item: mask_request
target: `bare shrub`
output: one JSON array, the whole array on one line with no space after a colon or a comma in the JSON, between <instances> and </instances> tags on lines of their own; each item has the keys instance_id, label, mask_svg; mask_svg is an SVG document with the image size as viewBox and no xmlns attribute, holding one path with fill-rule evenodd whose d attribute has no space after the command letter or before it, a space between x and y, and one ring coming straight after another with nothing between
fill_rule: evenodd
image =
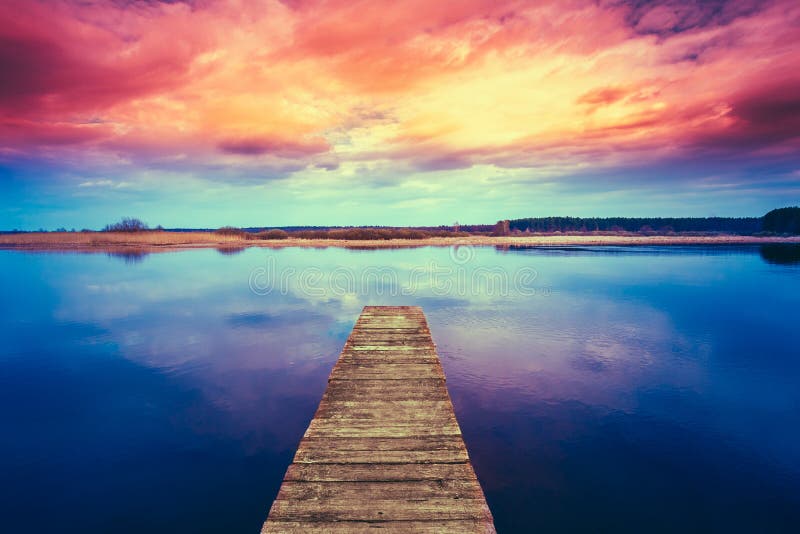
<instances>
[{"instance_id":1,"label":"bare shrub","mask_svg":"<svg viewBox=\"0 0 800 534\"><path fill-rule=\"evenodd\" d=\"M279 229L272 229L263 231L256 234L257 239L275 240L279 240L288 239L289 235L286 231Z\"/></svg>"},{"instance_id":2,"label":"bare shrub","mask_svg":"<svg viewBox=\"0 0 800 534\"><path fill-rule=\"evenodd\" d=\"M146 231L149 229L146 223L145 223L139 219L130 217L123 217L119 222L106 225L103 230L106 232L137 232Z\"/></svg>"},{"instance_id":3,"label":"bare shrub","mask_svg":"<svg viewBox=\"0 0 800 534\"><path fill-rule=\"evenodd\" d=\"M232 237L237 237L246 240L250 240L257 239L256 235L252 233L242 229L229 226L225 226L218 229L214 231L215 234L223 236Z\"/></svg>"}]
</instances>

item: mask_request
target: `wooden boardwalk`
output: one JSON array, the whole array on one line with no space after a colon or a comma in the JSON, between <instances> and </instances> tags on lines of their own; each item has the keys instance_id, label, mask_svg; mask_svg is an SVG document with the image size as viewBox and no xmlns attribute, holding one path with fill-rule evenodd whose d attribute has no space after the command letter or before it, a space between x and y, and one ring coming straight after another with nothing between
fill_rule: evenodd
<instances>
[{"instance_id":1,"label":"wooden boardwalk","mask_svg":"<svg viewBox=\"0 0 800 534\"><path fill-rule=\"evenodd\" d=\"M445 384L445 378L422 310L418 307L365 307L354 328L329 378L329 384L311 424L304 434L261 533L294 532L374 532L377 528L390 532L458 533L495 533L492 517L469 459Z\"/></svg>"}]
</instances>

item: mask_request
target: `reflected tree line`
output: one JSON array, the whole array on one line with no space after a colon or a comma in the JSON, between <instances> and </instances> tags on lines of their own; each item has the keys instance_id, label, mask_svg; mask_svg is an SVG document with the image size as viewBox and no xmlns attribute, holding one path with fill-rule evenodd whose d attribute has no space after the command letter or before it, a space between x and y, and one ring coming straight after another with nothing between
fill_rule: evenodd
<instances>
[{"instance_id":1,"label":"reflected tree line","mask_svg":"<svg viewBox=\"0 0 800 534\"><path fill-rule=\"evenodd\" d=\"M143 249L131 249L133 250L112 251L108 251L105 253L108 257L118 259L129 265L138 264L144 261L151 253ZM242 253L247 247L216 247L215 250L220 254L224 256L233 256Z\"/></svg>"},{"instance_id":2,"label":"reflected tree line","mask_svg":"<svg viewBox=\"0 0 800 534\"><path fill-rule=\"evenodd\" d=\"M760 246L760 255L762 259L768 263L778 265L800 265L800 244L766 244Z\"/></svg>"},{"instance_id":3,"label":"reflected tree line","mask_svg":"<svg viewBox=\"0 0 800 534\"><path fill-rule=\"evenodd\" d=\"M800 244L791 244L773 243L759 246L759 255L765 262L775 265L800 265ZM122 251L105 252L108 257L118 259L129 265L135 265L143 262L150 253L144 250L126 250ZM234 256L243 252L247 247L219 247L214 249L222 256ZM507 251L517 249L529 249L546 250L541 247L519 247L499 246L495 249ZM560 252L575 251L592 252L587 249L578 247L559 247Z\"/></svg>"}]
</instances>

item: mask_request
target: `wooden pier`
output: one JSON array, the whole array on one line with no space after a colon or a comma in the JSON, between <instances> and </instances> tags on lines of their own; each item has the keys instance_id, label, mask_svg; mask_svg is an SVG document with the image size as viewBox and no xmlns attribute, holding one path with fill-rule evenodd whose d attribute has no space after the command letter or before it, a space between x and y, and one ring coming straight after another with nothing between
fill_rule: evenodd
<instances>
[{"instance_id":1,"label":"wooden pier","mask_svg":"<svg viewBox=\"0 0 800 534\"><path fill-rule=\"evenodd\" d=\"M493 520L469 459L445 384L445 378L422 310L418 307L365 307L354 328L330 376L328 386L316 413L301 441L261 533L296 532L310 533L371 532L380 529L391 532L449 533L494 533Z\"/></svg>"}]
</instances>

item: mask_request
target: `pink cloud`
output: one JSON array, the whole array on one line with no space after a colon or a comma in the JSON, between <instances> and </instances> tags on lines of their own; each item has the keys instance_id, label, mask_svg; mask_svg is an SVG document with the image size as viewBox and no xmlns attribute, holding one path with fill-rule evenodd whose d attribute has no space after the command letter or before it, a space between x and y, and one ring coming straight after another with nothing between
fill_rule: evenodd
<instances>
[{"instance_id":1,"label":"pink cloud","mask_svg":"<svg viewBox=\"0 0 800 534\"><path fill-rule=\"evenodd\" d=\"M0 92L0 109L11 113L43 116L47 113L72 113L80 111L101 110L117 102L168 89L185 82L186 69L191 60L203 47L204 35L178 27L169 32L158 31L158 26L178 17L156 7L128 11L115 8L112 4L83 4L67 2L25 2L23 6L15 2L4 2L0 8L0 66L9 75ZM156 23L155 32L149 25Z\"/></svg>"},{"instance_id":2,"label":"pink cloud","mask_svg":"<svg viewBox=\"0 0 800 534\"><path fill-rule=\"evenodd\" d=\"M727 120L718 126L699 132L692 137L692 145L702 149L711 149L725 152L736 151L757 150L771 146L776 147L783 145L790 150L800 150L800 77L770 81L761 86L748 88L731 97L730 110L726 115Z\"/></svg>"},{"instance_id":3,"label":"pink cloud","mask_svg":"<svg viewBox=\"0 0 800 534\"><path fill-rule=\"evenodd\" d=\"M64 160L80 161L80 154L144 165L179 161L221 166L271 158L291 161L290 169L336 168L348 162L383 158L414 169L443 170L475 165L534 166L548 162L611 165L637 158L697 150L746 151L793 143L798 134L796 94L800 87L790 74L800 71L800 7L790 0L693 3L666 1L646 3L630 2L489 0L380 2L333 0L202 2L197 3L40 1L9 0L0 4L0 148L36 156L53 147L75 153ZM478 122L477 102L487 103L492 114ZM506 81L519 72L517 84Z\"/></svg>"},{"instance_id":4,"label":"pink cloud","mask_svg":"<svg viewBox=\"0 0 800 534\"><path fill-rule=\"evenodd\" d=\"M86 124L41 122L19 119L8 119L0 121L0 142L7 147L14 147L23 149L29 146L49 146L82 145L102 139L111 137L113 133L107 125L90 123Z\"/></svg>"},{"instance_id":5,"label":"pink cloud","mask_svg":"<svg viewBox=\"0 0 800 534\"><path fill-rule=\"evenodd\" d=\"M279 139L255 138L245 138L243 139L230 139L219 142L218 146L221 151L232 154L248 156L257 156L267 154L285 158L292 158L313 155L328 151L330 147L323 139L315 139L304 142Z\"/></svg>"},{"instance_id":6,"label":"pink cloud","mask_svg":"<svg viewBox=\"0 0 800 534\"><path fill-rule=\"evenodd\" d=\"M612 104L624 98L631 93L629 89L621 87L615 87L604 87L593 89L581 95L577 102L580 104L585 104L589 105L593 108L599 106L604 106Z\"/></svg>"}]
</instances>

